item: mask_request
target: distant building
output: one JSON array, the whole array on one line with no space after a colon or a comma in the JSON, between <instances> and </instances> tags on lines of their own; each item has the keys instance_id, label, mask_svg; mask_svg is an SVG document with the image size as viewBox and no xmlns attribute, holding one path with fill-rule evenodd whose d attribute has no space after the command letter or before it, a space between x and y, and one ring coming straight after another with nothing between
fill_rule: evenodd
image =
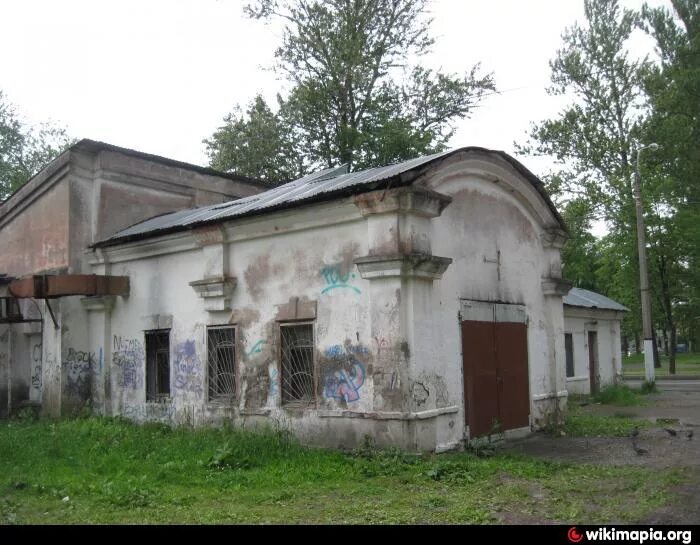
<instances>
[{"instance_id":1,"label":"distant building","mask_svg":"<svg viewBox=\"0 0 700 545\"><path fill-rule=\"evenodd\" d=\"M567 388L569 393L582 394L597 393L603 386L616 383L622 376L621 323L628 309L615 301L595 292L573 287L564 298L565 345Z\"/></svg>"}]
</instances>

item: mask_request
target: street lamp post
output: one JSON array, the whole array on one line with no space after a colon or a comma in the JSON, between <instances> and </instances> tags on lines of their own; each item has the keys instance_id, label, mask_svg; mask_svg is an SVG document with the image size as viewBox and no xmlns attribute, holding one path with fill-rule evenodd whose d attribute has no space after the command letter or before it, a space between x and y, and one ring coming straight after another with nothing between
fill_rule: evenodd
<instances>
[{"instance_id":1,"label":"street lamp post","mask_svg":"<svg viewBox=\"0 0 700 545\"><path fill-rule=\"evenodd\" d=\"M636 215L638 246L641 302L644 340L645 377L647 382L655 382L654 356L652 324L647 260L646 251L646 242L642 200L641 193L640 154L642 150L647 149L654 151L660 148L657 144L653 143L636 149L636 168L633 188L636 210Z\"/></svg>"}]
</instances>

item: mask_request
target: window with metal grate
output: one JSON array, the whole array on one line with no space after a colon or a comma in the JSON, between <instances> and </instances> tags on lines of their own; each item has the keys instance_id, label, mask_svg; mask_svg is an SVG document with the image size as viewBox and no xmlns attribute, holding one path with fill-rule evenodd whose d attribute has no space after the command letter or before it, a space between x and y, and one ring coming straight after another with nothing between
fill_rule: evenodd
<instances>
[{"instance_id":1,"label":"window with metal grate","mask_svg":"<svg viewBox=\"0 0 700 545\"><path fill-rule=\"evenodd\" d=\"M146 359L146 397L147 401L156 401L169 398L170 394L170 344L169 340L170 330L145 331Z\"/></svg>"},{"instance_id":2,"label":"window with metal grate","mask_svg":"<svg viewBox=\"0 0 700 545\"><path fill-rule=\"evenodd\" d=\"M208 397L210 401L229 401L235 399L236 393L235 336L235 326L212 326L207 329L208 363Z\"/></svg>"},{"instance_id":3,"label":"window with metal grate","mask_svg":"<svg viewBox=\"0 0 700 545\"><path fill-rule=\"evenodd\" d=\"M316 400L315 390L314 353L313 324L309 323L300 324L280 325L281 357L281 389L282 401L283 405L307 407L314 404Z\"/></svg>"}]
</instances>

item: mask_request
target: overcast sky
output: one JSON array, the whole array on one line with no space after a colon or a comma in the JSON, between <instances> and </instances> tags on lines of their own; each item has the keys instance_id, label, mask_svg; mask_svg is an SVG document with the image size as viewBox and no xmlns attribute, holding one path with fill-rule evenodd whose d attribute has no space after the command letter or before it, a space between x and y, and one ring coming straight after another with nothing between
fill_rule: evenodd
<instances>
[{"instance_id":1,"label":"overcast sky","mask_svg":"<svg viewBox=\"0 0 700 545\"><path fill-rule=\"evenodd\" d=\"M0 39L0 87L29 123L51 120L67 127L71 136L98 140L197 164L207 164L202 138L210 136L236 103L244 105L259 91L272 100L282 84L271 71L274 50L281 40L279 27L243 18L241 0L3 0ZM475 145L513 152L513 140L522 142L530 123L555 114L563 105L562 99L547 96L545 89L549 83L549 61L561 44L561 31L583 17L583 0L434 0L432 35L438 40L431 55L421 61L427 66L460 73L479 61L485 71L493 72L501 94L488 97L469 119L460 122L450 147ZM522 157L522 161L538 174L544 174L550 163ZM641 53L652 51L650 41L639 35L632 46ZM621 0L624 6L640 7L642 0ZM666 4L668 0L649 0L652 5Z\"/></svg>"}]
</instances>

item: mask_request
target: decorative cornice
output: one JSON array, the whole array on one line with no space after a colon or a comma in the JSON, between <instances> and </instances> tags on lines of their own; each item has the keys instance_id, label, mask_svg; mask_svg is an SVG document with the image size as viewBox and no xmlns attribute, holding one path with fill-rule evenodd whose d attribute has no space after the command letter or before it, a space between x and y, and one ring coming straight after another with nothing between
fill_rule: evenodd
<instances>
[{"instance_id":1,"label":"decorative cornice","mask_svg":"<svg viewBox=\"0 0 700 545\"><path fill-rule=\"evenodd\" d=\"M540 236L542 243L545 248L552 248L561 249L569 237L565 231L557 227L552 227L544 230L544 231Z\"/></svg>"},{"instance_id":2,"label":"decorative cornice","mask_svg":"<svg viewBox=\"0 0 700 545\"><path fill-rule=\"evenodd\" d=\"M230 310L230 300L237 283L237 279L232 277L212 277L190 282L189 284L200 297L204 299L205 310L210 311L226 311Z\"/></svg>"},{"instance_id":3,"label":"decorative cornice","mask_svg":"<svg viewBox=\"0 0 700 545\"><path fill-rule=\"evenodd\" d=\"M382 190L359 194L354 199L363 216L391 213L413 214L424 217L432 218L440 216L445 207L452 201L452 197L420 186L409 186L386 190Z\"/></svg>"},{"instance_id":4,"label":"decorative cornice","mask_svg":"<svg viewBox=\"0 0 700 545\"><path fill-rule=\"evenodd\" d=\"M439 279L452 262L451 258L422 254L409 254L405 255L395 254L393 255L365 256L354 260L363 279L370 279L400 276L429 279Z\"/></svg>"},{"instance_id":5,"label":"decorative cornice","mask_svg":"<svg viewBox=\"0 0 700 545\"><path fill-rule=\"evenodd\" d=\"M572 286L569 282L564 281L559 278L553 278L542 278L541 285L544 295L550 295L563 296L567 294L570 290Z\"/></svg>"}]
</instances>

